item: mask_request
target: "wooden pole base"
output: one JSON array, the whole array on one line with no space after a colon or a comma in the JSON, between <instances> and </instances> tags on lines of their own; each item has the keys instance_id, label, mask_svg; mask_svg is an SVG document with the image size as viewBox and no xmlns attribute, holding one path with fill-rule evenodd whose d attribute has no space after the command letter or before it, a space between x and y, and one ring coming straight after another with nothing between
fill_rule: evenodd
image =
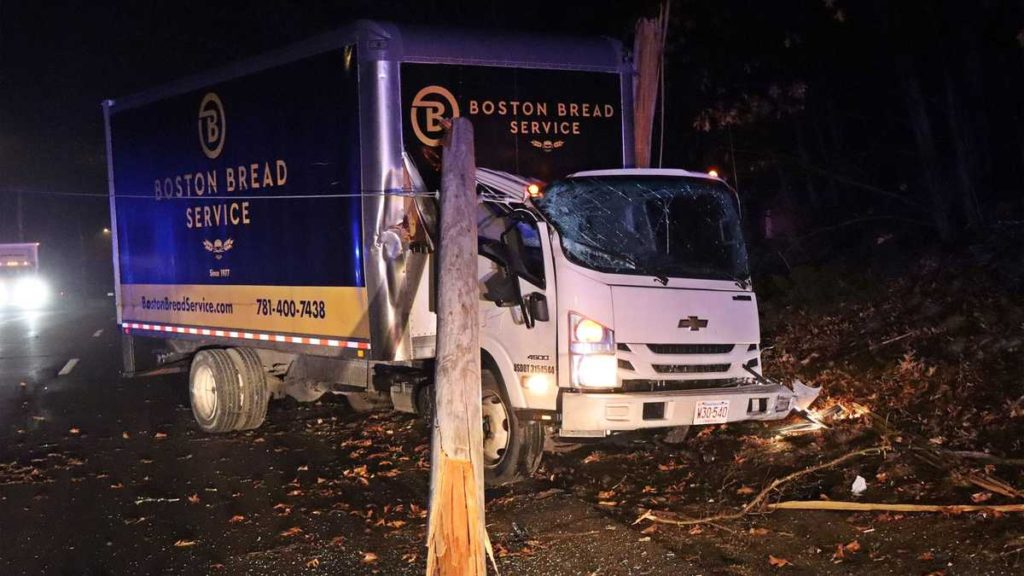
<instances>
[{"instance_id":1,"label":"wooden pole base","mask_svg":"<svg viewBox=\"0 0 1024 576\"><path fill-rule=\"evenodd\" d=\"M478 502L478 492L473 463L468 460L451 458L442 452L439 459L439 488L435 495L438 500L433 508L435 516L431 518L428 535L427 574L445 576L455 575L484 576L486 570L479 571L485 564L483 519L474 512L482 508Z\"/></svg>"}]
</instances>

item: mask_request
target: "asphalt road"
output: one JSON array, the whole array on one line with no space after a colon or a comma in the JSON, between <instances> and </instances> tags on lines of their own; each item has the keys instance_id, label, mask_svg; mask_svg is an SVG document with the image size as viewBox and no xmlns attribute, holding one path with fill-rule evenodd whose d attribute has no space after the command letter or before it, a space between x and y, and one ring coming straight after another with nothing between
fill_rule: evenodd
<instances>
[{"instance_id":1,"label":"asphalt road","mask_svg":"<svg viewBox=\"0 0 1024 576\"><path fill-rule=\"evenodd\" d=\"M288 400L272 402L267 424L255 432L207 435L195 428L188 403L186 375L178 372L133 379L120 379L120 341L109 302L41 312L5 312L0 315L0 574L419 574L423 573L428 459L424 426L414 418L386 413L354 415L340 399L328 398L311 405ZM681 565L674 553L610 520L596 508L562 492L539 501L504 490L488 503L492 540L513 552L500 559L505 574L670 574Z\"/></svg>"},{"instance_id":2,"label":"asphalt road","mask_svg":"<svg viewBox=\"0 0 1024 576\"><path fill-rule=\"evenodd\" d=\"M0 313L0 575L215 574L423 574L429 452L425 425L414 417L386 412L357 415L339 398L329 396L311 405L288 399L272 402L266 425L253 432L207 435L196 429L189 407L186 374L169 371L141 378L119 378L120 343L110 302L47 311ZM487 527L502 574L603 576L701 574L740 575L776 573L780 568L792 574L1019 574L1024 557L1024 535L1017 517L780 512L723 523L676 527L635 521L645 509L675 511L692 518L736 509L774 477L817 461L824 435L778 440L766 424L706 429L678 447L649 440L614 439L548 457L536 478L510 488L488 489ZM897 490L882 483L877 460L822 474L787 491L790 499L846 498L854 474L868 477L870 499L907 501L909 492L936 480L912 475Z\"/></svg>"}]
</instances>

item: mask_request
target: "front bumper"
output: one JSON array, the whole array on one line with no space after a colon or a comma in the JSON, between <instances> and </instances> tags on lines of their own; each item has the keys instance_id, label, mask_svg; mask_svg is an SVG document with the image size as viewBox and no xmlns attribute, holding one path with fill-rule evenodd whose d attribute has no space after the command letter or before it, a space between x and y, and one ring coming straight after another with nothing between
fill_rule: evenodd
<instances>
[{"instance_id":1,"label":"front bumper","mask_svg":"<svg viewBox=\"0 0 1024 576\"><path fill-rule=\"evenodd\" d=\"M602 437L611 432L653 428L693 425L698 401L728 401L729 407L726 423L753 420L777 420L786 417L804 398L782 384L757 384L726 389L676 391L660 393L583 393L567 392L562 395L561 437ZM646 410L644 404L655 404Z\"/></svg>"}]
</instances>

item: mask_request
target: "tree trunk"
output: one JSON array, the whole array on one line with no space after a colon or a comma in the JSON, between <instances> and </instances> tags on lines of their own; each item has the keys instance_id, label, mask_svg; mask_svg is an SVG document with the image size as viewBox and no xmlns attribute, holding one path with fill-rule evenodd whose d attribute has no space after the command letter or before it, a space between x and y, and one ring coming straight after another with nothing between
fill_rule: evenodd
<instances>
[{"instance_id":1,"label":"tree trunk","mask_svg":"<svg viewBox=\"0 0 1024 576\"><path fill-rule=\"evenodd\" d=\"M486 534L484 520L483 463L477 265L477 240L474 145L472 124L466 118L454 118L443 144L442 184L438 257L438 289L434 424L433 428L427 576L485 576L485 558Z\"/></svg>"},{"instance_id":2,"label":"tree trunk","mask_svg":"<svg viewBox=\"0 0 1024 576\"><path fill-rule=\"evenodd\" d=\"M976 190L974 185L975 177L974 162L972 162L972 153L970 149L971 135L964 123L961 105L951 78L947 72L944 77L947 121L955 159L954 163L957 183L959 188L958 194L963 218L969 227L976 225L979 219L978 215Z\"/></svg>"},{"instance_id":3,"label":"tree trunk","mask_svg":"<svg viewBox=\"0 0 1024 576\"><path fill-rule=\"evenodd\" d=\"M948 190L942 181L939 160L926 102L915 71L909 65L904 76L904 89L908 113L918 153L922 178L927 194L931 218L944 242L951 240L954 234L954 228L951 216L951 199Z\"/></svg>"},{"instance_id":4,"label":"tree trunk","mask_svg":"<svg viewBox=\"0 0 1024 576\"><path fill-rule=\"evenodd\" d=\"M831 169L835 171L837 160L836 147L829 147L826 142L824 133L820 121L815 120L814 125L814 129L819 151L822 157L822 163ZM826 203L831 209L840 203L840 197L839 184L834 176L828 175L826 179L827 200Z\"/></svg>"},{"instance_id":5,"label":"tree trunk","mask_svg":"<svg viewBox=\"0 0 1024 576\"><path fill-rule=\"evenodd\" d=\"M803 170L804 183L808 202L815 217L821 216L821 204L819 194L814 181L814 176L808 170ZM796 136L798 153L804 166L808 166L813 163L805 143L804 128L807 119L802 119L796 123Z\"/></svg>"}]
</instances>

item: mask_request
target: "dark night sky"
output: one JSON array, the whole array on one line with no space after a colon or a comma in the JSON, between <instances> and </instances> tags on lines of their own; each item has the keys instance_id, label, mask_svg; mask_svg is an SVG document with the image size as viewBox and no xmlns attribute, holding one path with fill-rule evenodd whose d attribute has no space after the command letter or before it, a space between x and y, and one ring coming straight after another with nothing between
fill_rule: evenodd
<instances>
[{"instance_id":1,"label":"dark night sky","mask_svg":"<svg viewBox=\"0 0 1024 576\"><path fill-rule=\"evenodd\" d=\"M543 2L516 3L514 7L467 1L310 0L249 1L136 1L0 0L0 241L17 240L14 190L23 191L25 241L42 240L45 261L62 268L84 256L99 268L108 268L109 250L100 232L109 220L105 199L53 194L105 194L107 189L101 101L132 93L283 46L359 18L371 18L458 25L508 26L566 32L600 33L621 37L630 29L634 8L623 3L605 2L609 8L598 10L593 2L563 3L545 11L548 17L540 21L530 13ZM107 278L110 270L97 270L96 277Z\"/></svg>"},{"instance_id":2,"label":"dark night sky","mask_svg":"<svg viewBox=\"0 0 1024 576\"><path fill-rule=\"evenodd\" d=\"M1024 161L1024 31L1023 2L987 0L862 0L675 0L670 31L666 164L699 169L736 160L741 182L759 186L756 201L803 204L815 209L802 218L831 222L855 209L929 221L919 204L935 203L924 186L927 150L916 137L921 118L930 120L939 182L954 181L961 172L974 179L982 211L1000 217L1019 212ZM106 172L100 100L124 95L266 51L361 18L582 34L603 34L628 40L635 18L657 6L653 0L572 2L526 0L510 3L439 0L404 2L397 0L138 1L0 0L0 241L16 238L13 189L24 191L26 240L42 240L48 260L69 263L81 258L109 263L109 249L99 232L108 220L104 198L60 196L51 193L106 194ZM953 172L957 157L971 169ZM915 82L924 96L914 105ZM698 118L712 118L702 130ZM964 149L982 158L964 158Z\"/></svg>"},{"instance_id":3,"label":"dark night sky","mask_svg":"<svg viewBox=\"0 0 1024 576\"><path fill-rule=\"evenodd\" d=\"M622 36L632 19L626 12L605 18L588 3L567 3L549 13L554 16L539 26L525 10L496 9L483 3L465 2L334 1L218 2L191 1L99 1L86 3L69 1L0 0L0 241L17 240L14 190L22 190L25 240L43 242L43 261L55 275L72 276L85 269L91 283L106 283L111 277L108 239L101 232L109 220L106 199L53 194L105 194L107 189L101 99L122 96L280 47L358 18L400 19L406 21L494 25L504 23L568 32L583 24L587 31ZM584 22L571 22L570 13L582 13Z\"/></svg>"},{"instance_id":4,"label":"dark night sky","mask_svg":"<svg viewBox=\"0 0 1024 576\"><path fill-rule=\"evenodd\" d=\"M566 3L559 9L547 11L548 19L541 25L523 9L500 11L472 2L326 1L208 2L187 0L145 2L100 0L95 2L2 0L0 8L0 117L3 170L0 175L4 185L32 189L98 192L105 191L100 100L121 96L279 47L359 18L385 18L419 22L448 21L454 24L510 25L570 32L576 30L622 36L630 28L630 10L604 10L607 18L593 18L601 2ZM583 14L585 22L571 22L570 14ZM543 3L516 3L521 8Z\"/></svg>"}]
</instances>

